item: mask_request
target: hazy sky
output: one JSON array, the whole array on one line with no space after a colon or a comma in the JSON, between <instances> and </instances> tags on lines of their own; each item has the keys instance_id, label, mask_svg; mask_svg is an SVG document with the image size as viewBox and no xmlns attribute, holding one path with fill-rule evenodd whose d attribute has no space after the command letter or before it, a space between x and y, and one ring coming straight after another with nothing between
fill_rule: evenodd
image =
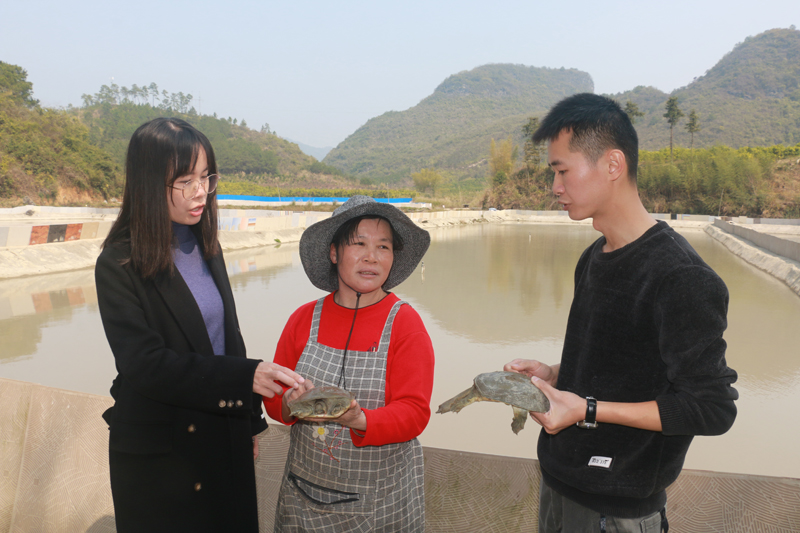
<instances>
[{"instance_id":1,"label":"hazy sky","mask_svg":"<svg viewBox=\"0 0 800 533\"><path fill-rule=\"evenodd\" d=\"M450 75L489 63L513 63L539 67L574 68L590 73L597 93L616 93L646 84L668 92L687 84L713 66L738 42L769 29L800 26L800 1L674 0L670 2L630 1L529 1L409 0L397 1L303 0L161 1L141 0L134 2L79 0L72 1L2 0L0 4L0 60L24 67L43 106L81 105L81 94L93 94L113 79L120 87L155 83L163 90L193 94L197 111L245 120L254 130L266 123L281 136L315 146L335 146L371 118L391 110L401 111L417 104Z\"/></svg>"}]
</instances>

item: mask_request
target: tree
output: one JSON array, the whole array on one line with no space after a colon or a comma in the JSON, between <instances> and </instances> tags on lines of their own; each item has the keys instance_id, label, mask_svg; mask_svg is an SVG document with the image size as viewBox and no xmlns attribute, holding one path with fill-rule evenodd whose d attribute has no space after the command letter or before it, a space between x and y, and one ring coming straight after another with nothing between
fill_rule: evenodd
<instances>
[{"instance_id":1,"label":"tree","mask_svg":"<svg viewBox=\"0 0 800 533\"><path fill-rule=\"evenodd\" d=\"M625 106L624 111L629 117L632 124L636 124L636 117L642 117L646 114L640 111L637 104L629 100L628 100Z\"/></svg>"},{"instance_id":2,"label":"tree","mask_svg":"<svg viewBox=\"0 0 800 533\"><path fill-rule=\"evenodd\" d=\"M424 168L419 171L411 175L415 187L418 191L423 192L426 190L430 190L431 196L435 196L436 189L440 186L443 181L442 176L433 170Z\"/></svg>"},{"instance_id":3,"label":"tree","mask_svg":"<svg viewBox=\"0 0 800 533\"><path fill-rule=\"evenodd\" d=\"M107 104L116 105L120 100L120 87L116 84L112 83L110 86L106 85L102 85L99 92L95 94L93 103L98 104Z\"/></svg>"},{"instance_id":4,"label":"tree","mask_svg":"<svg viewBox=\"0 0 800 533\"><path fill-rule=\"evenodd\" d=\"M158 98L159 92L157 84L153 82L152 81L148 87L149 96L151 97L151 106L155 108L155 100Z\"/></svg>"},{"instance_id":5,"label":"tree","mask_svg":"<svg viewBox=\"0 0 800 533\"><path fill-rule=\"evenodd\" d=\"M673 134L674 126L677 125L680 120L684 115L678 106L678 98L674 96L668 99L665 106L666 112L663 116L665 117L670 125L670 159L672 163L673 151Z\"/></svg>"},{"instance_id":6,"label":"tree","mask_svg":"<svg viewBox=\"0 0 800 533\"><path fill-rule=\"evenodd\" d=\"M694 134L700 131L701 129L699 121L699 116L695 109L692 109L689 116L688 121L685 127L687 131L691 134L691 143L690 145L693 152L693 140Z\"/></svg>"},{"instance_id":7,"label":"tree","mask_svg":"<svg viewBox=\"0 0 800 533\"><path fill-rule=\"evenodd\" d=\"M33 98L32 83L27 81L27 72L19 66L0 61L0 93L10 92L11 100L24 105L29 108L38 107L39 101Z\"/></svg>"},{"instance_id":8,"label":"tree","mask_svg":"<svg viewBox=\"0 0 800 533\"><path fill-rule=\"evenodd\" d=\"M522 130L526 140L523 149L525 166L529 173L535 171L541 164L542 159L540 146L534 143L532 138L539 125L539 121L538 117L530 117L525 125L523 125Z\"/></svg>"},{"instance_id":9,"label":"tree","mask_svg":"<svg viewBox=\"0 0 800 533\"><path fill-rule=\"evenodd\" d=\"M690 148L691 146L692 166L692 176L694 176L694 159L693 142L693 138L695 133L700 131L701 127L700 128L699 117L695 109L692 109L689 116L689 119L685 127L687 131L691 134L691 141Z\"/></svg>"},{"instance_id":10,"label":"tree","mask_svg":"<svg viewBox=\"0 0 800 533\"><path fill-rule=\"evenodd\" d=\"M493 186L498 186L503 184L512 173L517 155L517 149L514 145L511 136L510 136L498 145L493 138L490 147L489 169L491 182Z\"/></svg>"}]
</instances>

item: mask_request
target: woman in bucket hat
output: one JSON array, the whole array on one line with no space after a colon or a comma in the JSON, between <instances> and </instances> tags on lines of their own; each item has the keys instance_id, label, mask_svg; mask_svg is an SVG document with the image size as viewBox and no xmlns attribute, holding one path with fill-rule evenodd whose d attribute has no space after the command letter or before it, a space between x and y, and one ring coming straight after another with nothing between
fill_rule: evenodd
<instances>
[{"instance_id":1,"label":"woman in bucket hat","mask_svg":"<svg viewBox=\"0 0 800 533\"><path fill-rule=\"evenodd\" d=\"M394 531L415 532L424 530L423 458L417 437L429 422L434 359L431 341L418 313L389 290L406 279L413 272L429 246L430 236L397 208L363 196L354 196L333 212L331 217L307 228L300 241L300 256L307 275L315 286L331 294L302 306L291 316L280 338L274 362L296 371L306 379L300 387L279 397L264 400L269 416L292 427L289 453L277 505L274 531ZM340 386L355 395L349 410L336 419L306 419L300 422L289 414L287 403L314 386Z\"/></svg>"}]
</instances>

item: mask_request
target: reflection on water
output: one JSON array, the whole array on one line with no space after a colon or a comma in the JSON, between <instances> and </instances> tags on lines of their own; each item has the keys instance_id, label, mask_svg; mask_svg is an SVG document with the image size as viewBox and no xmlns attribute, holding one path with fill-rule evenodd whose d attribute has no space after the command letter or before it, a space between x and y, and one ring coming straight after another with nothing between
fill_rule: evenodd
<instances>
[{"instance_id":1,"label":"reflection on water","mask_svg":"<svg viewBox=\"0 0 800 533\"><path fill-rule=\"evenodd\" d=\"M88 306L96 306L96 295L92 271L80 271L72 273L14 279L0 281L0 337L3 341L0 351L0 363L7 363L19 358L30 358L37 350L45 329L60 324L69 324L76 312Z\"/></svg>"},{"instance_id":2,"label":"reflection on water","mask_svg":"<svg viewBox=\"0 0 800 533\"><path fill-rule=\"evenodd\" d=\"M583 249L600 235L590 227L577 226L566 232L554 226L483 225L437 230L432 234L432 245L425 258L425 277L413 276L398 289L398 293L413 301L417 308L429 310L433 320L450 333L478 343L512 345L530 341L560 339L572 296L574 266Z\"/></svg>"},{"instance_id":3,"label":"reflection on water","mask_svg":"<svg viewBox=\"0 0 800 533\"><path fill-rule=\"evenodd\" d=\"M433 230L431 248L414 274L395 291L419 311L433 339L437 360L433 398L433 412L440 403L470 386L475 374L500 369L503 364L517 357L536 358L548 363L558 362L572 295L574 266L581 252L599 235L589 226L501 225L490 224ZM768 475L800 477L800 464L793 459L800 429L787 422L782 406L800 403L800 299L778 281L743 262L701 231L688 231L683 234L728 284L731 296L727 337L729 364L739 372L739 416L733 430L721 437L697 437L686 461L689 468ZM92 270L2 281L0 287L0 376L105 395L116 372L98 316ZM226 260L249 357L271 360L278 337L289 315L300 305L324 295L309 283L300 264L296 244L226 253ZM512 409L503 405L483 402L473 405L458 414L435 415L421 438L424 445L494 454L534 457L539 428L531 419L519 436L511 432Z\"/></svg>"},{"instance_id":4,"label":"reflection on water","mask_svg":"<svg viewBox=\"0 0 800 533\"><path fill-rule=\"evenodd\" d=\"M740 373L740 388L747 386L749 394L770 396L779 391L785 393L797 388L800 377L800 299L781 282L771 276L740 260L731 260L731 254L722 245L704 235L688 234L687 239L725 281L731 294L728 318L728 329L725 336L729 345L728 356L729 364Z\"/></svg>"}]
</instances>

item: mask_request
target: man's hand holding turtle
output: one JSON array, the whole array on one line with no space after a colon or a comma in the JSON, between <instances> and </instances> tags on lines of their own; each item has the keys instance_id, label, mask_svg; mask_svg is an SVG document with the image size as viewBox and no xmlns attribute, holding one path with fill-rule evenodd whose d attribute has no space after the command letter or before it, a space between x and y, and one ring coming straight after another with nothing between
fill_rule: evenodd
<instances>
[{"instance_id":1,"label":"man's hand holding turtle","mask_svg":"<svg viewBox=\"0 0 800 533\"><path fill-rule=\"evenodd\" d=\"M558 390L539 377L533 376L530 381L543 392L550 402L550 408L548 412L544 413L530 412L530 416L545 429L547 433L553 435L583 419L586 411L586 400L571 392Z\"/></svg>"},{"instance_id":2,"label":"man's hand holding turtle","mask_svg":"<svg viewBox=\"0 0 800 533\"><path fill-rule=\"evenodd\" d=\"M520 373L526 375L531 378L535 376L546 382L554 388L557 381L560 365L548 365L536 360L520 359L516 359L504 365L503 369L507 371Z\"/></svg>"}]
</instances>

